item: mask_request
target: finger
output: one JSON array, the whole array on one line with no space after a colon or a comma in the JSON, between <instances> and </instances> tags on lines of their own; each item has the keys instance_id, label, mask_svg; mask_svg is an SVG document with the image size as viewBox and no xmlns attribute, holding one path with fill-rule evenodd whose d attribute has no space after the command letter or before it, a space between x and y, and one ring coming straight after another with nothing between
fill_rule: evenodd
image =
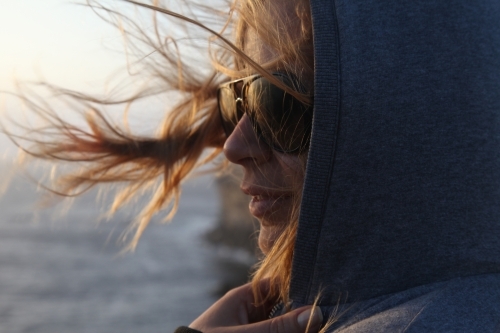
<instances>
[{"instance_id":1,"label":"finger","mask_svg":"<svg viewBox=\"0 0 500 333\"><path fill-rule=\"evenodd\" d=\"M232 327L232 332L239 333L312 333L317 332L320 328L323 318L320 308L318 307L307 306L295 310L282 316L281 316L254 324L236 327Z\"/></svg>"},{"instance_id":2,"label":"finger","mask_svg":"<svg viewBox=\"0 0 500 333\"><path fill-rule=\"evenodd\" d=\"M319 306L315 306L305 310L299 313L297 317L297 322L300 327L307 333L318 332L322 324L323 320L323 316L321 310Z\"/></svg>"}]
</instances>

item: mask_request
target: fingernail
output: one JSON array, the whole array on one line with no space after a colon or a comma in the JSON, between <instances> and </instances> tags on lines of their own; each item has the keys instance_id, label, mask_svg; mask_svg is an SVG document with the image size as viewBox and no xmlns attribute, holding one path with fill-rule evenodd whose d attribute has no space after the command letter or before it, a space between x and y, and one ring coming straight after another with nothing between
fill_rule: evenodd
<instances>
[{"instance_id":1,"label":"fingernail","mask_svg":"<svg viewBox=\"0 0 500 333\"><path fill-rule=\"evenodd\" d=\"M320 309L317 305L316 307L308 309L298 315L297 319L298 323L301 328L306 329L310 319L311 319L310 323L310 327L316 327L318 326L322 323L323 317ZM310 318L312 311L313 313L312 318Z\"/></svg>"}]
</instances>

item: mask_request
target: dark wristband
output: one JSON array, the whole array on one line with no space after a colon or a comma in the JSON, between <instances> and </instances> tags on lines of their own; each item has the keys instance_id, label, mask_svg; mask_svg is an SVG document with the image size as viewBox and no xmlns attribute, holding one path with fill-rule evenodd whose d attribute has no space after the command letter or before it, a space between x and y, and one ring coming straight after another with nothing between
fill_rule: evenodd
<instances>
[{"instance_id":1,"label":"dark wristband","mask_svg":"<svg viewBox=\"0 0 500 333\"><path fill-rule=\"evenodd\" d=\"M199 331L185 326L181 326L176 329L174 333L203 333Z\"/></svg>"}]
</instances>

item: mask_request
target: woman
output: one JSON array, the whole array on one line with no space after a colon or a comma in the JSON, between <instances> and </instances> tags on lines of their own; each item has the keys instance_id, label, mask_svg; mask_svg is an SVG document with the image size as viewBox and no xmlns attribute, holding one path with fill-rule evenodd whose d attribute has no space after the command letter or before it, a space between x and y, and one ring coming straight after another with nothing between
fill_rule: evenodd
<instances>
[{"instance_id":1,"label":"woman","mask_svg":"<svg viewBox=\"0 0 500 333\"><path fill-rule=\"evenodd\" d=\"M314 119L306 170L288 294L292 309L313 303L318 295L324 319L335 319L327 330L332 332L498 332L500 328L500 24L500 3L495 0L472 4L461 0L446 3L434 1L329 1L311 0L314 42ZM224 316L223 305L232 303L229 297L209 311L211 319ZM217 332L203 317L193 323L190 327ZM226 153L233 143L228 137Z\"/></svg>"},{"instance_id":2,"label":"woman","mask_svg":"<svg viewBox=\"0 0 500 333\"><path fill-rule=\"evenodd\" d=\"M35 142L27 151L36 157L84 163L84 168L60 180L56 193L71 195L99 182L128 181L132 184L118 197L113 209L126 202L144 185L163 176L163 184L159 186L152 201L144 210L134 226L137 230L129 248L133 249L152 215L165 206L178 191L181 181L198 165L211 161L222 149L230 162L242 165L245 171L242 187L243 191L252 197L251 212L261 222L259 245L266 258L255 275L252 289L247 286L243 290L252 290L252 300L262 312L251 321L266 319L275 305L286 302L292 252L312 121L313 63L310 14L308 1L234 1L230 8L236 13L227 19L233 30L227 37L224 30L216 35L219 39L212 43L215 70L204 77L199 72L199 62L189 63L182 54L178 59L170 47L181 48L176 42L164 44L164 36L157 32L158 42L154 43L145 30L132 30L129 36L136 37L154 50L153 56L160 54L161 66L153 60L147 69L152 77L163 80L155 90L174 90L187 97L169 113L158 138L135 137L110 124L100 106L120 102L132 103L151 92L147 90L122 101L104 100L57 88L52 88L92 110L85 115L91 131L85 131L64 121L29 98L25 98L29 105L52 125L40 130L41 136L35 137L33 132L24 139ZM307 325L310 316L317 329L322 318L318 310L314 315L307 306L295 313L302 317L292 322L297 326L299 322ZM201 26L200 22L194 21L160 7L128 1L156 12L164 13ZM97 11L104 10L127 22L131 20L94 2L90 2ZM213 149L212 155L200 162L204 149ZM167 76L169 67L175 75ZM269 321L268 325L276 325L276 321ZM223 43L222 48L216 44L219 40Z\"/></svg>"},{"instance_id":3,"label":"woman","mask_svg":"<svg viewBox=\"0 0 500 333\"><path fill-rule=\"evenodd\" d=\"M172 139L171 154L192 162L205 147L223 147L229 161L242 165L245 171L241 188L253 197L249 208L262 224L259 244L266 256L254 277L252 289L248 285L229 293L189 326L203 332L301 332L305 317L310 317L310 331L316 331L329 320L328 332L497 332L500 328L500 107L500 2L492 0L472 4L464 0L450 2L362 0L349 1L311 0L310 4L300 1L248 1L237 2L238 25L236 33L234 72L220 66L230 78L220 81L200 102L214 101L219 90L218 108L214 106L190 124L199 125L191 138L172 126L164 137ZM293 99L296 132L279 105L267 116L263 106L291 95ZM186 172L176 172L175 166L166 173L166 189L174 190ZM150 157L162 151L152 149L144 142L126 153ZM310 141L307 117L312 104L314 112ZM235 107L226 104L226 89L233 93ZM283 304L265 320L270 304ZM283 136L275 122L275 115L287 130ZM157 204L164 203L165 193L160 191ZM263 77L262 85L252 85L253 79ZM187 136L192 150L180 144ZM317 301L321 314L309 306ZM219 108L224 122L219 123ZM237 84L229 81L245 78ZM240 87L248 88L242 96Z\"/></svg>"}]
</instances>

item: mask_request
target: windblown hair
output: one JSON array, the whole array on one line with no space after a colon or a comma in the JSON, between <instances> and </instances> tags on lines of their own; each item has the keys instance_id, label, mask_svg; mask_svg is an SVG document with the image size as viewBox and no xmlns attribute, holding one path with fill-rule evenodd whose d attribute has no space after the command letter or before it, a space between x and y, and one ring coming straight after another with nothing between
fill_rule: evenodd
<instances>
[{"instance_id":1,"label":"windblown hair","mask_svg":"<svg viewBox=\"0 0 500 333\"><path fill-rule=\"evenodd\" d=\"M44 84L78 110L86 120L86 126L74 125L61 118L47 103L21 92L20 96L32 110L45 120L48 125L19 136L4 129L23 150L34 157L51 161L73 162L79 169L60 176L52 191L65 196L76 195L100 183L125 182L128 186L117 194L111 208L113 212L147 188L153 190L153 196L128 230L135 232L126 249L133 250L153 215L163 209L168 209L167 219L172 217L176 210L182 181L196 168L214 160L220 153L226 138L220 123L216 98L218 85L225 81L249 75L257 72L306 103L311 103L313 68L311 20L308 0L282 0L289 5L293 3L293 12L283 16L280 1L264 0L235 0L227 6L228 11L217 11L206 5L198 5L202 10L196 13L227 18L216 32L205 24L201 18L192 19L170 10L156 0L148 4L127 0L122 0L139 8L150 10L153 15L153 29L144 29L127 15L103 5L96 0L88 0L87 4L97 13L120 29L126 39L126 45L136 56L143 55L138 64L147 71L151 85L127 97L119 98L100 98ZM300 195L297 195L295 210L288 225L257 269L253 277L254 295L261 295L257 282L263 279L270 279L270 292L260 302L279 299L286 303L290 279L293 250L297 228ZM146 137L133 134L126 129L115 125L106 114L104 107L108 105L124 105L125 111L140 99L166 92L177 92L181 98L177 104L170 106L156 136ZM205 68L185 54L178 45L182 41L162 34L158 16L169 18L181 25L193 27L211 35L203 47L197 39L193 45L199 49L205 49L207 59L212 60ZM264 64L259 64L245 54L245 33L250 28L279 56ZM308 92L298 92L280 82L270 73L276 69L292 73L302 81L309 83ZM291 32L290 26L297 28Z\"/></svg>"}]
</instances>

